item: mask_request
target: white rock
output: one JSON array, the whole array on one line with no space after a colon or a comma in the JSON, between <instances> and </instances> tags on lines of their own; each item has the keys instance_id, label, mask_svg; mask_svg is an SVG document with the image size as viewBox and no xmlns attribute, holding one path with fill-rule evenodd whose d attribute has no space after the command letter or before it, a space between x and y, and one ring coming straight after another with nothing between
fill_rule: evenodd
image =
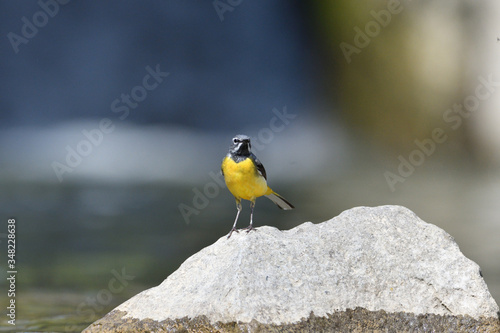
<instances>
[{"instance_id":1,"label":"white rock","mask_svg":"<svg viewBox=\"0 0 500 333\"><path fill-rule=\"evenodd\" d=\"M294 323L309 316L312 310L316 316L361 307L372 311L381 310L388 312L408 312L416 314L468 315L474 318L485 317L498 317L499 308L491 296L481 275L479 266L462 254L451 236L438 227L424 222L408 209L397 206L383 206L374 208L360 207L345 211L339 216L320 224L305 223L291 230L283 231L270 227L262 227L252 233L241 232L228 239L224 236L215 243L189 258L160 285L140 293L115 309L127 312L126 316L141 320L148 318L158 321L205 315L212 322L249 322L253 320L268 324Z\"/></svg>"}]
</instances>

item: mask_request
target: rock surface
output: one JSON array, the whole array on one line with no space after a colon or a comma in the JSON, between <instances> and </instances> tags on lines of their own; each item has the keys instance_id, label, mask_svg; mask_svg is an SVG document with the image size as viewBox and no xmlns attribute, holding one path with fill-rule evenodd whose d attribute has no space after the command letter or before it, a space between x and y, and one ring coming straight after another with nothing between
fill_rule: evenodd
<instances>
[{"instance_id":1,"label":"rock surface","mask_svg":"<svg viewBox=\"0 0 500 333\"><path fill-rule=\"evenodd\" d=\"M478 265L464 256L451 236L438 227L424 222L408 209L398 206L384 206L374 208L362 207L351 209L328 221L318 224L308 222L285 232L271 227L260 227L256 232L234 234L229 240L225 237L189 258L161 284L138 294L87 328L84 332L115 332L161 330L204 332L215 331L225 332L298 331L311 332L332 331L368 331L379 329L425 331L429 329L459 331L500 331L499 308L492 298L482 277Z\"/></svg>"}]
</instances>

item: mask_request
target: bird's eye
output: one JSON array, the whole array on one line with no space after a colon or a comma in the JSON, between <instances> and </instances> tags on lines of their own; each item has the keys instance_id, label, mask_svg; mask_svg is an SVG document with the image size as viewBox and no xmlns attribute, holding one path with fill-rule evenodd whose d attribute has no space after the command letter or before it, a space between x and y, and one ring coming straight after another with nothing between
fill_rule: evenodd
<instances>
[{"instance_id":1,"label":"bird's eye","mask_svg":"<svg viewBox=\"0 0 500 333\"><path fill-rule=\"evenodd\" d=\"M235 144L240 141L236 138L233 138L233 143Z\"/></svg>"}]
</instances>

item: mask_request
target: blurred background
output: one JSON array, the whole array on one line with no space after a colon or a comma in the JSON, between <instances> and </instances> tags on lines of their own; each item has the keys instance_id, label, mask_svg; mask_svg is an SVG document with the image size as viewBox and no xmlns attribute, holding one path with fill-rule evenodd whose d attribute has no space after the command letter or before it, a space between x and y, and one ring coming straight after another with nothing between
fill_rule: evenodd
<instances>
[{"instance_id":1,"label":"blurred background","mask_svg":"<svg viewBox=\"0 0 500 333\"><path fill-rule=\"evenodd\" d=\"M465 255L479 264L493 297L500 301L500 204L500 3L496 1L278 1L109 1L0 1L0 181L1 251L6 254L7 218L16 218L17 331L79 331L136 293L159 284L191 255L229 233L236 211L233 197L221 183L220 164L234 134L245 133L253 138L253 150L266 167L270 186L297 206L293 211L282 212L266 199L257 200L254 223L288 229L307 221L323 222L354 206L406 205L425 221L437 225L452 235ZM246 227L249 216L248 202L240 217L239 227ZM2 269L1 286L6 291L6 272ZM10 330L2 314L2 330Z\"/></svg>"}]
</instances>

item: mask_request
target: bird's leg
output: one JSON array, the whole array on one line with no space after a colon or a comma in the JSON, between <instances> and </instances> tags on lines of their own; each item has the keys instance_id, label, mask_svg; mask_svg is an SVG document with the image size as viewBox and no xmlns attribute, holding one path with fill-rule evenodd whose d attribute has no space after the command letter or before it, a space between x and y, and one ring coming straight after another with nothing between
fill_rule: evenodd
<instances>
[{"instance_id":1,"label":"bird's leg","mask_svg":"<svg viewBox=\"0 0 500 333\"><path fill-rule=\"evenodd\" d=\"M249 226L244 230L247 230L247 233L251 231L252 230L256 230L253 227L253 213L255 204L255 200L256 199L252 200L250 205L251 211L250 218L250 222Z\"/></svg>"},{"instance_id":2,"label":"bird's leg","mask_svg":"<svg viewBox=\"0 0 500 333\"><path fill-rule=\"evenodd\" d=\"M238 232L237 228L236 230L236 226L238 219L239 215L242 209L241 200L236 199L237 211L236 217L232 228L227 238L228 239L229 239L234 231Z\"/></svg>"}]
</instances>

